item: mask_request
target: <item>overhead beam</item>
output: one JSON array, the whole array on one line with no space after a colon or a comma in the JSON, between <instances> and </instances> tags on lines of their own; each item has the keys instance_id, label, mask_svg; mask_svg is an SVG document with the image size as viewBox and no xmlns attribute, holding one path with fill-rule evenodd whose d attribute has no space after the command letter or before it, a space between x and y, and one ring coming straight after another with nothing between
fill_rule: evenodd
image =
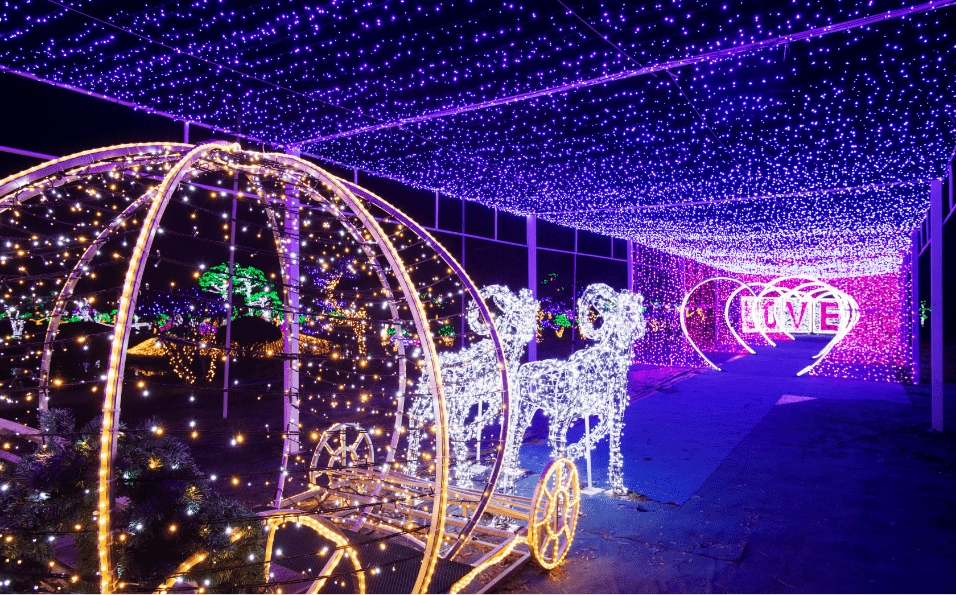
<instances>
[{"instance_id":1,"label":"overhead beam","mask_svg":"<svg viewBox=\"0 0 956 595\"><path fill-rule=\"evenodd\" d=\"M944 366L943 339L944 327L943 312L944 308L943 297L943 208L944 204L942 180L936 180L931 183L930 202L930 236L932 240L930 247L931 291L931 423L933 431L942 432L944 428L943 405L943 376Z\"/></svg>"}]
</instances>

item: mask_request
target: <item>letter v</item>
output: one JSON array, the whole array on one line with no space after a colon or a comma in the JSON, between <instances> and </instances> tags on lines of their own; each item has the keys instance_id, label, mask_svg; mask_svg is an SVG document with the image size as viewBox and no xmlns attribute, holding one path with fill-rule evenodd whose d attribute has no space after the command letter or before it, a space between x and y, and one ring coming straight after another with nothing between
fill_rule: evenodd
<instances>
[{"instance_id":1,"label":"letter v","mask_svg":"<svg viewBox=\"0 0 956 595\"><path fill-rule=\"evenodd\" d=\"M801 301L801 307L799 320L795 314L792 300L787 300L786 304L789 312L791 316L791 320L794 322L794 326L795 330L799 330L801 326L802 321L805 315L808 303L805 301Z\"/></svg>"}]
</instances>

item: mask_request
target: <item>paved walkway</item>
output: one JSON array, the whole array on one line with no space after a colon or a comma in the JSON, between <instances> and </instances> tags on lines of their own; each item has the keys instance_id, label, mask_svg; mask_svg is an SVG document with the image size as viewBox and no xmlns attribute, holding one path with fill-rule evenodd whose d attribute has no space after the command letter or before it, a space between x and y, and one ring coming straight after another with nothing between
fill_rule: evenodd
<instances>
[{"instance_id":1,"label":"paved walkway","mask_svg":"<svg viewBox=\"0 0 956 595\"><path fill-rule=\"evenodd\" d=\"M808 364L825 343L820 340L805 340L781 342L780 346L757 348L757 354L738 357L721 365L723 371L705 370L629 405L626 411L622 452L625 463L625 485L629 490L658 501L679 504L686 502L742 440L778 402L797 402L804 399L875 400L909 404L906 389L901 385L794 375ZM550 458L550 449L542 440L533 441L522 449L522 465L536 474ZM592 455L592 483L607 489L608 444L605 438ZM569 441L579 440L585 429L581 424L569 431ZM542 434L546 424L542 416L531 430ZM584 459L577 461L582 475L587 471Z\"/></svg>"},{"instance_id":2,"label":"paved walkway","mask_svg":"<svg viewBox=\"0 0 956 595\"><path fill-rule=\"evenodd\" d=\"M951 430L941 435L928 431L928 388L855 381L793 377L815 346L797 342L728 362L724 372L704 372L630 405L625 428L625 484L638 495L627 501L602 495L584 500L578 535L566 564L548 574L529 565L500 588L507 592L956 592L956 517L956 438ZM533 471L546 455L545 444L531 445L521 463ZM594 477L605 486L606 441L594 459ZM947 385L948 424L956 413L956 385Z\"/></svg>"}]
</instances>

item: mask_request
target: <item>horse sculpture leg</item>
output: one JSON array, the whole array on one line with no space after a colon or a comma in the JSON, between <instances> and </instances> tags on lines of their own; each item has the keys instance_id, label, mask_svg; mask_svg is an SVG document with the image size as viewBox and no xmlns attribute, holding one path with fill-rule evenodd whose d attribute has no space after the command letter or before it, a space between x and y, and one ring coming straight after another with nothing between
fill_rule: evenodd
<instances>
[{"instance_id":1,"label":"horse sculpture leg","mask_svg":"<svg viewBox=\"0 0 956 595\"><path fill-rule=\"evenodd\" d=\"M613 418L609 430L609 448L610 452L609 471L609 479L614 495L626 495L627 490L624 486L623 477L623 456L621 452L621 442L624 412L628 402L628 397L626 387L624 387L615 400Z\"/></svg>"},{"instance_id":2,"label":"horse sculpture leg","mask_svg":"<svg viewBox=\"0 0 956 595\"><path fill-rule=\"evenodd\" d=\"M512 493L515 487L519 465L519 455L526 431L530 426L532 417L537 410L535 406L529 404L524 400L520 400L515 412L513 409L511 428L503 462L504 471L499 482L501 493Z\"/></svg>"},{"instance_id":3,"label":"horse sculpture leg","mask_svg":"<svg viewBox=\"0 0 956 595\"><path fill-rule=\"evenodd\" d=\"M551 458L554 459L567 456L567 432L570 426L570 420L562 416L556 415L549 419L549 443L552 449Z\"/></svg>"},{"instance_id":4,"label":"horse sculpture leg","mask_svg":"<svg viewBox=\"0 0 956 595\"><path fill-rule=\"evenodd\" d=\"M453 419L451 423L452 430L451 434L459 436L451 442L455 456L455 476L457 485L464 487L470 487L474 464L468 459L471 455L469 445L471 442L470 438L472 433L462 419Z\"/></svg>"}]
</instances>

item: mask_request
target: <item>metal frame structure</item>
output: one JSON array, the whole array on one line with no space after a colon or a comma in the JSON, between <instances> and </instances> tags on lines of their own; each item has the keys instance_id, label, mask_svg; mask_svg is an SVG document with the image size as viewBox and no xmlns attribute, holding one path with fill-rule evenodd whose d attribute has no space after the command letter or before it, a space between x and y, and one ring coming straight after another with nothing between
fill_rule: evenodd
<instances>
[{"instance_id":1,"label":"metal frame structure","mask_svg":"<svg viewBox=\"0 0 956 595\"><path fill-rule=\"evenodd\" d=\"M575 464L568 458L556 458L541 473L532 498L508 494L490 493L455 485L448 486L448 499L458 502L454 507L459 514L447 518L447 526L463 532L470 526L460 517L478 518L485 513L495 516L496 521L475 525L467 542L468 551L456 550L445 555L446 560L466 553L465 563L473 568L451 586L449 593L469 592L483 593L532 558L543 568L550 569L560 564L568 553L575 534L581 498L580 481ZM430 484L414 476L391 470L384 478L361 461L352 461L353 466L322 464L325 485L311 484L307 490L282 500L277 514L281 513L285 522L297 522L304 518L321 519L332 524L324 529L336 532L340 537L326 536L334 541L347 539L338 527L376 532L384 531L403 537L419 549L425 545L401 530L405 523L416 519L427 520L427 513L417 509L416 504L429 499ZM347 440L335 452L323 448L332 435L343 430L343 425L337 424L325 432L314 455L313 464L323 457L334 459L348 452ZM355 551L349 546L342 545L307 592L314 593L315 585L331 574L345 551L354 558L352 564L358 568ZM356 520L336 506L342 499L377 509L374 513L365 513ZM323 516L316 514L315 501L330 503L333 513ZM272 537L276 529L271 525L267 561L272 560ZM487 572L484 584L475 584L476 578ZM382 498L383 486L392 498ZM363 591L362 578L358 590Z\"/></svg>"},{"instance_id":2,"label":"metal frame structure","mask_svg":"<svg viewBox=\"0 0 956 595\"><path fill-rule=\"evenodd\" d=\"M943 298L945 261L945 227L956 211L956 154L946 169L946 178L930 182L930 206L926 215L917 227L911 232L911 251L909 255L911 302L910 322L912 330L912 356L914 384L919 384L921 375L919 330L921 326L920 258L925 251L929 250L930 288L929 300L930 312L930 364L931 426L934 431L943 432L945 427L944 416L944 325L943 314L945 303Z\"/></svg>"}]
</instances>

